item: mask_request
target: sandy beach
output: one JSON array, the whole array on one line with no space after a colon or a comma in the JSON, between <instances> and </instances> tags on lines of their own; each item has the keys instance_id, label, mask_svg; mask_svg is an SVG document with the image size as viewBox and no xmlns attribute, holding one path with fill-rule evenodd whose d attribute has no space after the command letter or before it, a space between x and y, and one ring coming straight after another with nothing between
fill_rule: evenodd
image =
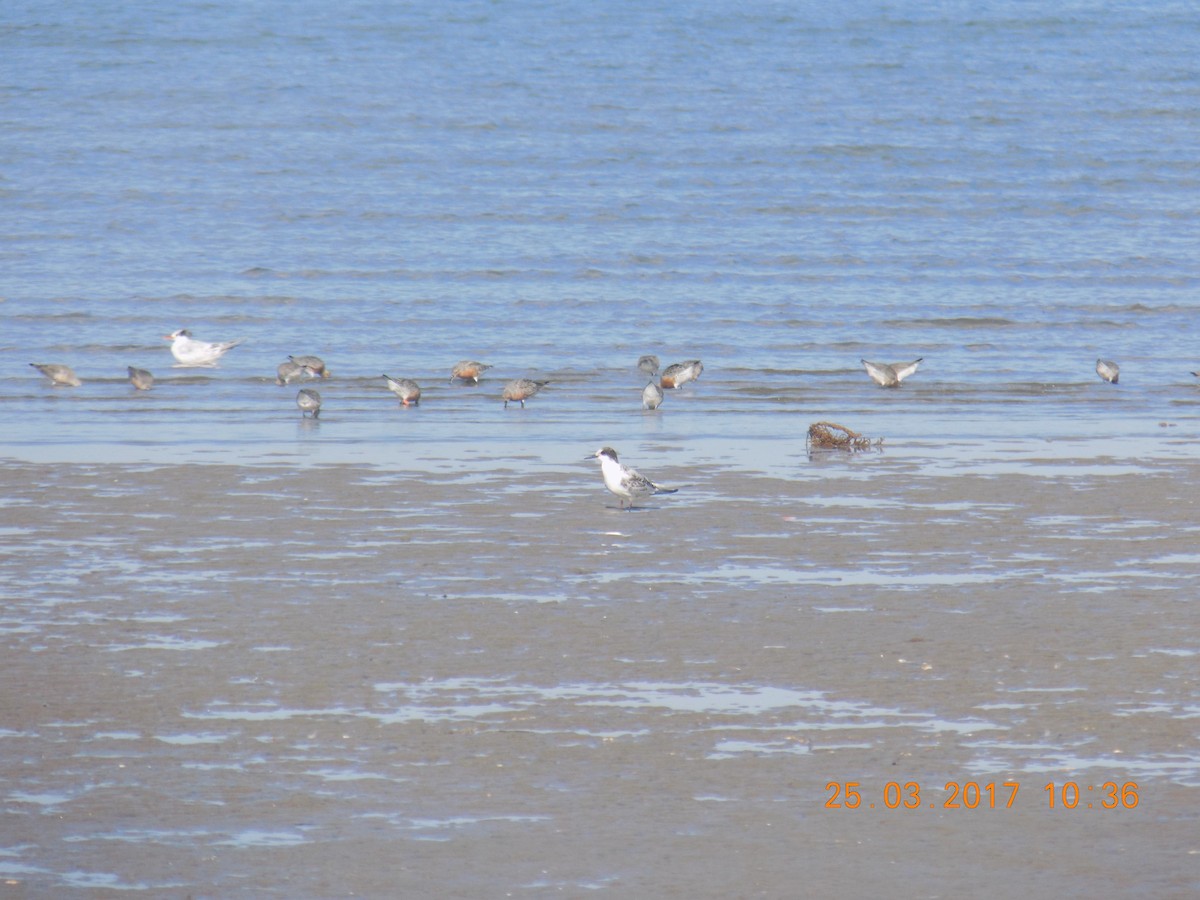
<instances>
[{"instance_id":1,"label":"sandy beach","mask_svg":"<svg viewBox=\"0 0 1200 900\"><path fill-rule=\"evenodd\" d=\"M788 480L717 468L663 467L654 476L682 490L621 513L591 464L545 473L515 460L488 474L434 475L351 466L309 468L3 464L3 650L0 878L25 896L52 896L74 887L167 896L577 896L604 888L619 896L1180 897L1195 894L1200 773L1196 736L1196 484L1200 463L1054 460L1019 474L943 474L879 454L818 460ZM1062 805L1067 781L1082 792L1074 810Z\"/></svg>"}]
</instances>

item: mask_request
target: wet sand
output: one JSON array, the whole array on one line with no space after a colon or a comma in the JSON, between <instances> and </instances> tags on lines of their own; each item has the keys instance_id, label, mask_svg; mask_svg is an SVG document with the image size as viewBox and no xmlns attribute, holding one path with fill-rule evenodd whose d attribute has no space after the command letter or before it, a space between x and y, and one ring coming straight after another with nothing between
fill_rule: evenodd
<instances>
[{"instance_id":1,"label":"wet sand","mask_svg":"<svg viewBox=\"0 0 1200 900\"><path fill-rule=\"evenodd\" d=\"M19 896L316 896L1007 897L1192 897L1200 887L1200 757L1197 738L1197 484L1200 462L1054 459L995 473L917 465L895 453L820 459L781 479L717 467L647 467L655 479L684 488L635 512L618 512L592 464L546 470L512 459L497 471L435 475L365 467L71 466L0 463L3 503L0 725L0 883ZM996 784L996 808L944 808L946 782ZM920 784L920 808L884 809L888 782ZM1135 808L1102 809L1104 782L1138 784ZM1081 785L1079 807L1048 809L1046 783ZM825 808L834 783L858 782L863 808ZM1020 784L1011 809L1004 781Z\"/></svg>"}]
</instances>

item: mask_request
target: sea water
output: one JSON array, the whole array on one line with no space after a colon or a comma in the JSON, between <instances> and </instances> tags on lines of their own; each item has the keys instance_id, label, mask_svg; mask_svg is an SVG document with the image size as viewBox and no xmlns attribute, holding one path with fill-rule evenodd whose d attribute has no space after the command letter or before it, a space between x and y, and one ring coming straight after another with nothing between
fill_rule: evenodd
<instances>
[{"instance_id":1,"label":"sea water","mask_svg":"<svg viewBox=\"0 0 1200 900\"><path fill-rule=\"evenodd\" d=\"M1200 25L1186 4L873 3L343 3L8 3L0 17L0 398L5 414L0 454L28 460L278 459L451 465L482 445L565 458L604 442L626 446L660 437L681 454L717 440L721 459L759 467L770 440L800 446L809 423L826 419L889 441L1089 438L1145 456L1197 435L1196 321ZM298 353L320 354L331 368L320 423L298 428L295 389L273 385L275 366ZM658 414L641 415L638 356L704 360L701 381L669 395ZM182 326L206 340L246 339L213 369L177 369L162 336ZM859 366L860 358L889 362L924 358L923 368L896 392L875 387ZM523 410L501 408L502 383L522 375L554 382ZM379 375L416 378L426 390L420 409L399 410ZM494 365L478 388L448 384L449 367L463 357ZM28 362L71 364L84 386L52 388ZM152 370L157 386L141 396L124 381L128 364ZM1121 364L1120 384L1103 384L1092 371L1100 356Z\"/></svg>"}]
</instances>

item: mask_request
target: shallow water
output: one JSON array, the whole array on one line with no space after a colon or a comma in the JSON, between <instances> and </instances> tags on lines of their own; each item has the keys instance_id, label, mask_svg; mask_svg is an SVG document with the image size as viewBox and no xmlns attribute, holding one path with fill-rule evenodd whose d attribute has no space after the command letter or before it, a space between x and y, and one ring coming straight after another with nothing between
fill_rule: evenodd
<instances>
[{"instance_id":1,"label":"shallow water","mask_svg":"<svg viewBox=\"0 0 1200 900\"><path fill-rule=\"evenodd\" d=\"M1200 26L1188 4L845 4L818 10L768 4L314 4L17 3L0 13L0 409L0 648L0 884L34 896L473 896L608 893L630 896L1195 896L1197 754L1195 485L1200 399L1195 348ZM621 513L586 455L604 444L680 492ZM303 420L274 367L301 352L328 362L320 420ZM704 375L643 413L638 356L704 360ZM160 336L185 325L203 339L246 338L214 369L176 369ZM807 428L826 419L884 441L867 454L807 453ZM1020 783L1013 808L946 808L947 782ZM881 390L861 371L860 359L925 362L899 390ZM501 385L520 375L552 380L524 409L501 408ZM859 782L874 809L828 809L829 783ZM479 386L448 384L450 366L468 356L494 365ZM1097 799L1106 782L1138 784L1138 805L1105 810ZM422 406L400 409L380 374L420 381ZM70 363L84 385L52 388L28 363ZM920 809L884 809L886 784L920 783ZM1082 787L1079 807L1048 809L1046 783ZM152 370L155 389L136 393L124 378L128 364ZM1096 378L1098 357L1121 363L1119 385Z\"/></svg>"},{"instance_id":2,"label":"shallow water","mask_svg":"<svg viewBox=\"0 0 1200 900\"><path fill-rule=\"evenodd\" d=\"M747 463L764 436L798 437L810 420L826 418L890 437L1137 436L1153 446L1151 422L1176 421L1196 438L1194 198L1198 28L1186 5L1067 6L1051 17L1009 2L973 7L849 3L831 11L611 4L548 9L467 2L451 9L352 3L333 17L319 4L110 9L83 1L52 11L16 3L0 38L10 72L3 93L6 234L0 235L0 388L7 414L0 452L25 459L158 460L384 462L405 437L435 447L428 464L465 455L460 443L643 442L656 426L637 413L637 356L705 360L702 402L672 393L661 415L682 440L735 434L756 440L726 451ZM322 384L324 422L296 431L295 389L269 385L287 354L319 352L338 377ZM183 325L204 339L247 339L214 370L176 370L160 336ZM874 388L858 367L858 358L927 361L898 397ZM554 379L527 417L501 416L497 399L503 381L527 374ZM379 373L418 378L428 392L420 416L396 411ZM489 383L472 390L445 385L450 365L466 356L494 364ZM27 362L68 362L86 382L80 390L48 389ZM160 380L151 395L136 395L123 379L128 364L151 369ZM1104 386L1091 371L1098 356L1121 362L1122 384Z\"/></svg>"}]
</instances>

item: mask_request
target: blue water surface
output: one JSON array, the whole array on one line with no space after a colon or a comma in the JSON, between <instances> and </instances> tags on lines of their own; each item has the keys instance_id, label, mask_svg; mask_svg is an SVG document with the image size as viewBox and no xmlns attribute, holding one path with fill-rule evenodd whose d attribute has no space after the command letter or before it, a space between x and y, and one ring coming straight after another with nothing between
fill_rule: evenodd
<instances>
[{"instance_id":1,"label":"blue water surface","mask_svg":"<svg viewBox=\"0 0 1200 900\"><path fill-rule=\"evenodd\" d=\"M801 443L808 423L827 417L890 439L1094 436L1136 442L1136 454L1164 453L1159 421L1174 423L1173 440L1196 437L1195 323L1200 211L1200 23L1187 3L839 3L322 3L17 3L0 12L0 397L7 417L0 453L23 458L114 459L148 446L161 459L202 451L225 460L320 450L321 459L390 458L397 431L450 460L485 441L565 455L569 446L646 440L635 360L644 353L706 362L702 381L668 398L656 422L676 448L722 435ZM319 353L331 366L321 426L297 432L293 389L273 386L274 367L291 353ZM246 338L214 371L176 370L160 336L185 325L204 339ZM926 361L900 392L878 390L859 368L859 359ZM520 414L500 409L500 385L525 374L558 382ZM401 424L379 373L418 378L428 396ZM469 356L496 366L478 389L446 385L450 365ZM86 384L77 390L47 387L28 362L70 363ZM123 380L127 364L153 370L160 387L137 397ZM1121 384L1103 385L1092 371L1099 356L1121 363Z\"/></svg>"}]
</instances>

